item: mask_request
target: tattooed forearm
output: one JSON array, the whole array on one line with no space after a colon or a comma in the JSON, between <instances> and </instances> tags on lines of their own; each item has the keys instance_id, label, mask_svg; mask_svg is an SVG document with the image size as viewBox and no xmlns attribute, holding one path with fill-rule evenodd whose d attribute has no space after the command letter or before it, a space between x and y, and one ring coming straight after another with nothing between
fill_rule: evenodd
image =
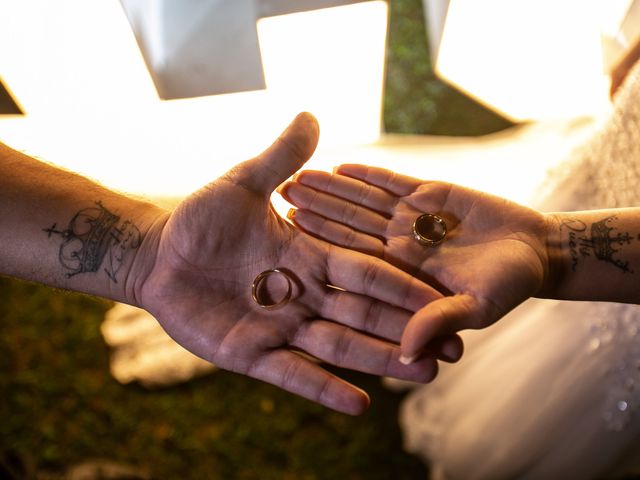
<instances>
[{"instance_id":1,"label":"tattooed forearm","mask_svg":"<svg viewBox=\"0 0 640 480\"><path fill-rule=\"evenodd\" d=\"M628 232L617 232L613 225L618 218L617 216L610 216L592 224L589 228L583 221L569 218L562 221L559 228L567 234L567 241L571 259L571 269L576 272L581 260L591 257L611 264L624 272L634 273L628 262L620 258L622 254L622 247L640 239L640 236L633 236Z\"/></svg>"},{"instance_id":2,"label":"tattooed forearm","mask_svg":"<svg viewBox=\"0 0 640 480\"><path fill-rule=\"evenodd\" d=\"M129 254L141 245L141 235L139 229L133 224L127 220L120 223L120 217L107 210L100 202L96 202L96 206L84 209L75 214L66 229L58 231L56 223L44 230L49 236L58 235L62 238L58 256L60 263L66 271L67 278L83 273L99 271L101 267L111 280L117 284L117 275Z\"/></svg>"}]
</instances>

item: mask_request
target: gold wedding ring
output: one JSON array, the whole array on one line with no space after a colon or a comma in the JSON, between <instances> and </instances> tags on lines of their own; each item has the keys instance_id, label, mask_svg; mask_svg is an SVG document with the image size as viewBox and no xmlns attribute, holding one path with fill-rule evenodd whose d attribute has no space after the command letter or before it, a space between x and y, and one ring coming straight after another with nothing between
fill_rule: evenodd
<instances>
[{"instance_id":1,"label":"gold wedding ring","mask_svg":"<svg viewBox=\"0 0 640 480\"><path fill-rule=\"evenodd\" d=\"M437 245L443 241L447 234L447 227L443 218L437 215L429 213L418 216L412 225L412 231L417 241L426 246L433 247Z\"/></svg>"},{"instance_id":2,"label":"gold wedding ring","mask_svg":"<svg viewBox=\"0 0 640 480\"><path fill-rule=\"evenodd\" d=\"M271 269L262 272L258 275L257 275L252 284L252 299L261 307L267 309L273 309L281 307L285 305L290 301L292 292L292 279L287 273L279 269ZM279 300L274 300L268 297L267 293L264 290L264 284L268 277L273 275L277 275L286 281L286 290L283 295Z\"/></svg>"}]
</instances>

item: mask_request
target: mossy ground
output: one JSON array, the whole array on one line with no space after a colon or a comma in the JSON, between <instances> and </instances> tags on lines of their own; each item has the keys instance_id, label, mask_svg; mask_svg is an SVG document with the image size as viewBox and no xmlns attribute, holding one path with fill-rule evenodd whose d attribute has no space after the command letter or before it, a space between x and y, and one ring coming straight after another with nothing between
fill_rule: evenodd
<instances>
[{"instance_id":1,"label":"mossy ground","mask_svg":"<svg viewBox=\"0 0 640 480\"><path fill-rule=\"evenodd\" d=\"M425 470L419 461L402 452L396 415L399 397L383 389L377 378L360 374L348 374L348 379L371 392L373 404L369 412L358 419L336 413L262 383L222 371L181 386L151 392L135 385L123 386L112 380L108 370L108 351L99 333L99 324L110 303L86 296L61 292L34 285L0 277L0 420L0 447L28 457L42 470L58 472L75 463L94 458L104 458L149 468L157 478L182 479L414 479L425 477Z\"/></svg>"}]
</instances>

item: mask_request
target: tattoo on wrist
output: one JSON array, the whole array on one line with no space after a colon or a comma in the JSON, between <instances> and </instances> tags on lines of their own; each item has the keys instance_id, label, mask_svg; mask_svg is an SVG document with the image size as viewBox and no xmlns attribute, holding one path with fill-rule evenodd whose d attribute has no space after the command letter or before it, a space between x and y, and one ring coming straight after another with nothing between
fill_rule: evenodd
<instances>
[{"instance_id":1,"label":"tattoo on wrist","mask_svg":"<svg viewBox=\"0 0 640 480\"><path fill-rule=\"evenodd\" d=\"M572 271L576 271L581 260L591 257L611 264L626 273L634 273L628 262L620 258L622 247L640 239L640 236L633 236L628 232L616 232L616 228L612 226L618 218L617 216L608 216L597 222L592 223L590 228L581 220L568 218L561 221L559 230L568 232L568 246L570 251Z\"/></svg>"},{"instance_id":2,"label":"tattoo on wrist","mask_svg":"<svg viewBox=\"0 0 640 480\"><path fill-rule=\"evenodd\" d=\"M120 223L120 217L109 211L98 200L95 207L91 207L81 210L73 216L66 230L56 230L57 223L44 230L50 239L53 235L59 235L63 240L59 248L59 261L66 271L65 276L69 278L81 273L98 272L101 267L113 283L117 283L117 275L129 254L140 246L142 238L140 231L131 221L127 220Z\"/></svg>"}]
</instances>

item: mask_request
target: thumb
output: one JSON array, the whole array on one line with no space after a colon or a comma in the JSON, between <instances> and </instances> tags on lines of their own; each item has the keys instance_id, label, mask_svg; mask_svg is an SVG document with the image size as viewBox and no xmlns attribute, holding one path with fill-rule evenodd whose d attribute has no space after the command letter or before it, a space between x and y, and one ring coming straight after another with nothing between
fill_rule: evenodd
<instances>
[{"instance_id":1,"label":"thumb","mask_svg":"<svg viewBox=\"0 0 640 480\"><path fill-rule=\"evenodd\" d=\"M315 117L309 113L304 112L297 115L287 128L269 148L256 157L240 164L229 173L232 179L253 191L269 196L275 189L279 185L301 168L310 158L315 150L319 137L319 126Z\"/></svg>"},{"instance_id":2,"label":"thumb","mask_svg":"<svg viewBox=\"0 0 640 480\"><path fill-rule=\"evenodd\" d=\"M470 295L464 294L458 294L433 301L415 313L405 328L401 340L401 362L407 364L412 363L421 355L429 343L442 336L450 335L458 331L468 328L479 328L493 322L486 321L489 314L479 301Z\"/></svg>"}]
</instances>

